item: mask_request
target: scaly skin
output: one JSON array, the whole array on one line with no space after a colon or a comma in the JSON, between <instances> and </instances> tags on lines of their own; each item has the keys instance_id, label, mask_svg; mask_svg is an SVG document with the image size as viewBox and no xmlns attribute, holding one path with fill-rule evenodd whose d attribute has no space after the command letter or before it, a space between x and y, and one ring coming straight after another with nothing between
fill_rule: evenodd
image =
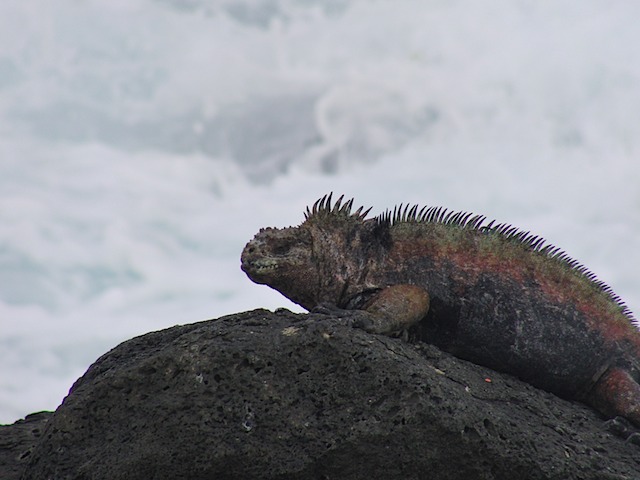
<instances>
[{"instance_id":1,"label":"scaly skin","mask_svg":"<svg viewBox=\"0 0 640 480\"><path fill-rule=\"evenodd\" d=\"M609 416L621 415L640 427L640 335L626 306L611 290L586 269L539 238L506 225L485 224L485 217L432 208L420 210L402 206L375 218L367 219L361 208L352 214L352 200L342 204L342 197L332 206L330 194L317 201L298 227L262 229L247 245L242 254L242 269L256 283L268 285L306 309L340 314L371 333L397 335L410 330L418 339L431 343L461 358L511 374L562 397L583 401Z\"/></svg>"}]
</instances>

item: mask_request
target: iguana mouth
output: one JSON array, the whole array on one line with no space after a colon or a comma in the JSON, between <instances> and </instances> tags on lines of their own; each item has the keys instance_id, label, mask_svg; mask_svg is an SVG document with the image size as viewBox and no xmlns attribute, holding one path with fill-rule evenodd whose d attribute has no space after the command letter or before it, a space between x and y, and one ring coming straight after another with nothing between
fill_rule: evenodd
<instances>
[{"instance_id":1,"label":"iguana mouth","mask_svg":"<svg viewBox=\"0 0 640 480\"><path fill-rule=\"evenodd\" d=\"M241 269L254 281L258 283L263 283L273 276L274 272L281 267L281 263L271 255L267 255L264 251L263 245L259 242L252 240L245 247L241 256Z\"/></svg>"},{"instance_id":2,"label":"iguana mouth","mask_svg":"<svg viewBox=\"0 0 640 480\"><path fill-rule=\"evenodd\" d=\"M275 259L267 258L263 258L261 259L251 260L247 260L243 259L241 266L241 269L246 273L250 272L253 273L260 273L274 271L280 267L279 263Z\"/></svg>"}]
</instances>

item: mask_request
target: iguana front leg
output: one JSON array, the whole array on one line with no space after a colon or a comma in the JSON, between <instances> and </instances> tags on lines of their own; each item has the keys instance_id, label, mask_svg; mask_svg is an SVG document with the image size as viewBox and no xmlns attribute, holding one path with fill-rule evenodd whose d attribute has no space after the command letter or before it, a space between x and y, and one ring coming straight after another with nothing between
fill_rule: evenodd
<instances>
[{"instance_id":1,"label":"iguana front leg","mask_svg":"<svg viewBox=\"0 0 640 480\"><path fill-rule=\"evenodd\" d=\"M340 309L332 305L322 304L315 308L314 312L333 314L343 317L348 317L352 322L353 326L363 329L367 332L392 336L400 334L419 322L427 314L429 307L429 296L426 290L418 286L406 284L400 284L386 287L372 295L359 310L350 310Z\"/></svg>"}]
</instances>

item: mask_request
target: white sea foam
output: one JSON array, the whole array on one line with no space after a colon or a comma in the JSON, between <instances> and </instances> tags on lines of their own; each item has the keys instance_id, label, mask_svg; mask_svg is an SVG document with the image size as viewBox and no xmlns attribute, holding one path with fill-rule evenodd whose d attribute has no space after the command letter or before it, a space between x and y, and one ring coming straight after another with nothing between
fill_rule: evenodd
<instances>
[{"instance_id":1,"label":"white sea foam","mask_svg":"<svg viewBox=\"0 0 640 480\"><path fill-rule=\"evenodd\" d=\"M257 307L295 306L268 288L252 284L239 269L239 254L246 241L262 226L284 226L301 222L303 208L328 191L345 193L378 213L399 202L439 205L482 213L539 233L587 265L623 297L634 312L640 312L637 247L640 243L640 134L640 31L636 26L640 5L633 2L561 1L544 3L521 0L472 1L254 0L10 1L0 4L0 420L8 424L30 412L56 408L75 379L100 355L133 335Z\"/></svg>"}]
</instances>

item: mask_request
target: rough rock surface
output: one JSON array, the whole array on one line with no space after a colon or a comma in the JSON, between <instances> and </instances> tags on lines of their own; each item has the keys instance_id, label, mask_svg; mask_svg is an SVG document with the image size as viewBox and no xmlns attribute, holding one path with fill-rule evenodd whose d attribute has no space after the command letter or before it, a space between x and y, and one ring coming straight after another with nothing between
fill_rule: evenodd
<instances>
[{"instance_id":1,"label":"rough rock surface","mask_svg":"<svg viewBox=\"0 0 640 480\"><path fill-rule=\"evenodd\" d=\"M39 412L27 416L11 425L0 425L0 479L5 480L15 480L19 479L32 453L35 446L38 442L47 423L53 412Z\"/></svg>"},{"instance_id":2,"label":"rough rock surface","mask_svg":"<svg viewBox=\"0 0 640 480\"><path fill-rule=\"evenodd\" d=\"M509 376L454 358L427 344L413 344L347 327L336 318L323 315L297 315L287 311L258 310L151 333L125 342L95 361L47 423L42 439L31 454L22 479L335 479L623 479L640 478L640 449L606 432L602 416L582 404L567 402Z\"/></svg>"}]
</instances>

